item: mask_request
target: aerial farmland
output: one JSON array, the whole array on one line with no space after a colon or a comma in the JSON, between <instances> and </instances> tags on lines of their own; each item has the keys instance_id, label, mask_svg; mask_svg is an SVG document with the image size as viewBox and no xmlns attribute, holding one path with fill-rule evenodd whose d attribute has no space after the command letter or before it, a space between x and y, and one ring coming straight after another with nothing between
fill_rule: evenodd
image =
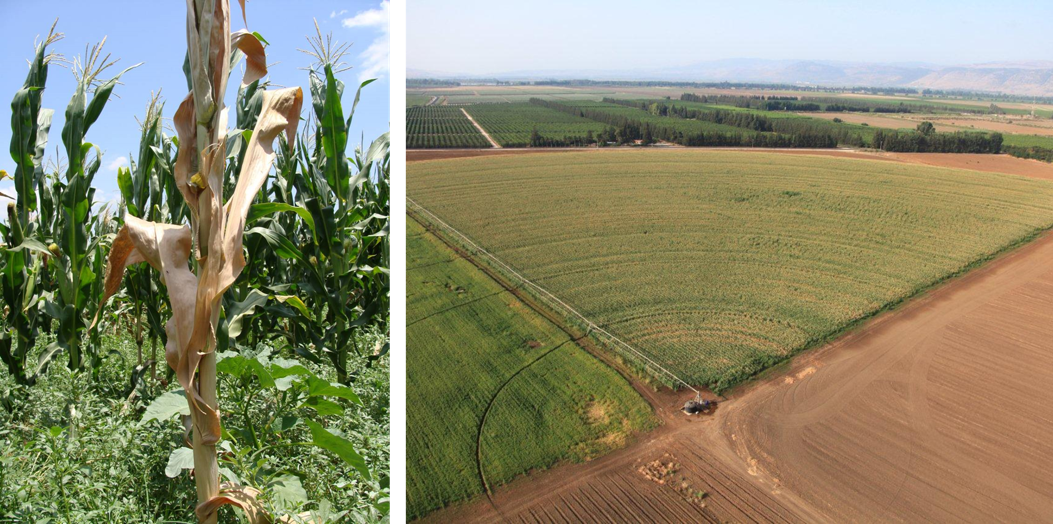
<instances>
[{"instance_id":1,"label":"aerial farmland","mask_svg":"<svg viewBox=\"0 0 1053 524\"><path fill-rule=\"evenodd\" d=\"M410 277L407 282L409 399L451 407L441 415L414 408L408 416L412 518L426 522L1048 522L1053 514L1053 393L1053 113L1053 64L1019 58L1022 47L1000 46L990 61L960 33L971 18L997 22L1000 15L978 6L935 12L927 1L909 7L933 16L931 30L959 47L883 45L864 35L908 29L899 18L846 5L838 14L815 9L803 20L769 2L748 17L725 6L684 7L659 19L616 1L593 19L565 14L554 21L517 10L511 17L545 38L528 38L504 18L487 18L484 33L505 38L470 47L436 43L443 14L421 6L429 24L416 25L443 54L410 48L406 100L417 119L406 128L409 144L422 144L424 109L455 108L488 144L409 146L406 191ZM737 58L741 52L797 53L808 47L811 58ZM617 20L634 30L610 39L595 30ZM672 26L695 15L706 31L681 31ZM497 404L506 412L499 422L487 409ZM1015 32L990 29L1010 42Z\"/></svg>"}]
</instances>

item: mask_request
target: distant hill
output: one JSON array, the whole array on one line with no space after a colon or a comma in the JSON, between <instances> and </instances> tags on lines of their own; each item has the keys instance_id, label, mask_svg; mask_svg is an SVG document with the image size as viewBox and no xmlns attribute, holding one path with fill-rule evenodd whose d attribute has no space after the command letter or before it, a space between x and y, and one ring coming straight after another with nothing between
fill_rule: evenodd
<instances>
[{"instance_id":1,"label":"distant hill","mask_svg":"<svg viewBox=\"0 0 1053 524\"><path fill-rule=\"evenodd\" d=\"M1020 95L1047 96L1053 95L1053 68L987 67L951 67L932 72L912 82L911 86L944 90L959 89L978 91L992 91Z\"/></svg>"},{"instance_id":2,"label":"distant hill","mask_svg":"<svg viewBox=\"0 0 1053 524\"><path fill-rule=\"evenodd\" d=\"M483 76L508 80L534 80L549 79L562 80L588 78L595 80L654 80L716 82L755 82L831 86L911 87L950 90L985 91L1027 96L1053 96L1053 61L987 63L963 66L944 66L921 63L881 64L877 63L801 60L724 59L694 63L679 67L629 71L549 70L514 71ZM408 77L451 78L471 78L468 76L410 70Z\"/></svg>"}]
</instances>

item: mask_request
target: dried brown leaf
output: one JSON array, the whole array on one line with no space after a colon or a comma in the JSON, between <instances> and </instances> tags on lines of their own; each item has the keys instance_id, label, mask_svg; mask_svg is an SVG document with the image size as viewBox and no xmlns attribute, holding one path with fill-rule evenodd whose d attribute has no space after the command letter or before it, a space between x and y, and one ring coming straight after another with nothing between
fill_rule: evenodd
<instances>
[{"instance_id":1,"label":"dried brown leaf","mask_svg":"<svg viewBox=\"0 0 1053 524\"><path fill-rule=\"evenodd\" d=\"M228 504L234 505L242 509L251 524L271 524L272 520L265 510L264 506L258 499L261 492L253 487L236 485L231 483L223 483L220 487L220 491L218 495L198 505L194 512L201 521L205 521L222 506Z\"/></svg>"},{"instance_id":2,"label":"dried brown leaf","mask_svg":"<svg viewBox=\"0 0 1053 524\"><path fill-rule=\"evenodd\" d=\"M246 30L239 30L231 35L232 46L244 53L246 60L245 71L241 86L243 87L267 75L266 57L263 45L254 35Z\"/></svg>"}]
</instances>

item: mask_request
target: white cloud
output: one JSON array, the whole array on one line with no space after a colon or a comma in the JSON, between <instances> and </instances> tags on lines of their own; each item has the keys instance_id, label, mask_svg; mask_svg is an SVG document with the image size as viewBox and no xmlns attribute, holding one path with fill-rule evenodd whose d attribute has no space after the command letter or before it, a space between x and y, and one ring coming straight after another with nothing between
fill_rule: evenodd
<instances>
[{"instance_id":1,"label":"white cloud","mask_svg":"<svg viewBox=\"0 0 1053 524\"><path fill-rule=\"evenodd\" d=\"M341 10L339 13L334 10L331 14L329 18L335 18L342 15L347 13L347 12L346 8L345 10Z\"/></svg>"},{"instance_id":2,"label":"white cloud","mask_svg":"<svg viewBox=\"0 0 1053 524\"><path fill-rule=\"evenodd\" d=\"M372 78L379 78L389 71L390 53L390 31L389 0L383 0L378 8L364 11L342 21L343 26L349 28L367 27L375 29L381 33L368 47L365 51L359 55L362 60L359 70L359 82Z\"/></svg>"},{"instance_id":3,"label":"white cloud","mask_svg":"<svg viewBox=\"0 0 1053 524\"><path fill-rule=\"evenodd\" d=\"M6 206L6 202L13 201L17 194L16 189L13 183L8 183L0 186L0 203L4 203Z\"/></svg>"},{"instance_id":4,"label":"white cloud","mask_svg":"<svg viewBox=\"0 0 1053 524\"><path fill-rule=\"evenodd\" d=\"M107 171L116 171L119 167L123 167L128 165L128 158L124 156L120 156L115 159L107 165Z\"/></svg>"}]
</instances>

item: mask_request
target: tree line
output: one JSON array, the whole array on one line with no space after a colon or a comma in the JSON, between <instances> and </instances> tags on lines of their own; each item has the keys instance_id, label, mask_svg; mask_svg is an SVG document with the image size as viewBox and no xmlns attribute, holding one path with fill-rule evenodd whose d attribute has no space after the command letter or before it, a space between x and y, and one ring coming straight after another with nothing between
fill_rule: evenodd
<instances>
[{"instance_id":1,"label":"tree line","mask_svg":"<svg viewBox=\"0 0 1053 524\"><path fill-rule=\"evenodd\" d=\"M1001 151L1012 156L1027 159L1033 159L1048 162L1053 162L1053 149L1044 148L1036 146L1025 147L1021 146L1003 145Z\"/></svg>"},{"instance_id":2,"label":"tree line","mask_svg":"<svg viewBox=\"0 0 1053 524\"><path fill-rule=\"evenodd\" d=\"M874 132L871 147L892 152L925 152L998 154L1002 150L1003 136L999 133L979 133L962 131L951 133L944 133L917 131L904 132L893 130L879 130Z\"/></svg>"},{"instance_id":3,"label":"tree line","mask_svg":"<svg viewBox=\"0 0 1053 524\"><path fill-rule=\"evenodd\" d=\"M762 115L734 111L691 108L661 101L647 101L604 99L604 102L635 108L662 117L702 120L742 128L742 133L704 131L695 133L685 132L673 126L655 125L623 115L616 114L597 107L583 107L535 98L530 103L607 124L607 128L594 139L598 145L635 143L638 139L644 144L665 141L687 146L710 147L823 148L831 148L839 146L866 147L895 152L997 153L1002 151L1003 136L999 133L957 132L953 133L937 133L932 126L921 126L915 131L875 130L869 141L859 129L817 119L799 118L768 118ZM577 137L566 137L562 141L542 138L538 135L535 147L545 147L546 140L561 146L571 146L582 141ZM594 143L590 134L583 140L588 145ZM1042 152L1032 152L1031 155L1041 156Z\"/></svg>"}]
</instances>

